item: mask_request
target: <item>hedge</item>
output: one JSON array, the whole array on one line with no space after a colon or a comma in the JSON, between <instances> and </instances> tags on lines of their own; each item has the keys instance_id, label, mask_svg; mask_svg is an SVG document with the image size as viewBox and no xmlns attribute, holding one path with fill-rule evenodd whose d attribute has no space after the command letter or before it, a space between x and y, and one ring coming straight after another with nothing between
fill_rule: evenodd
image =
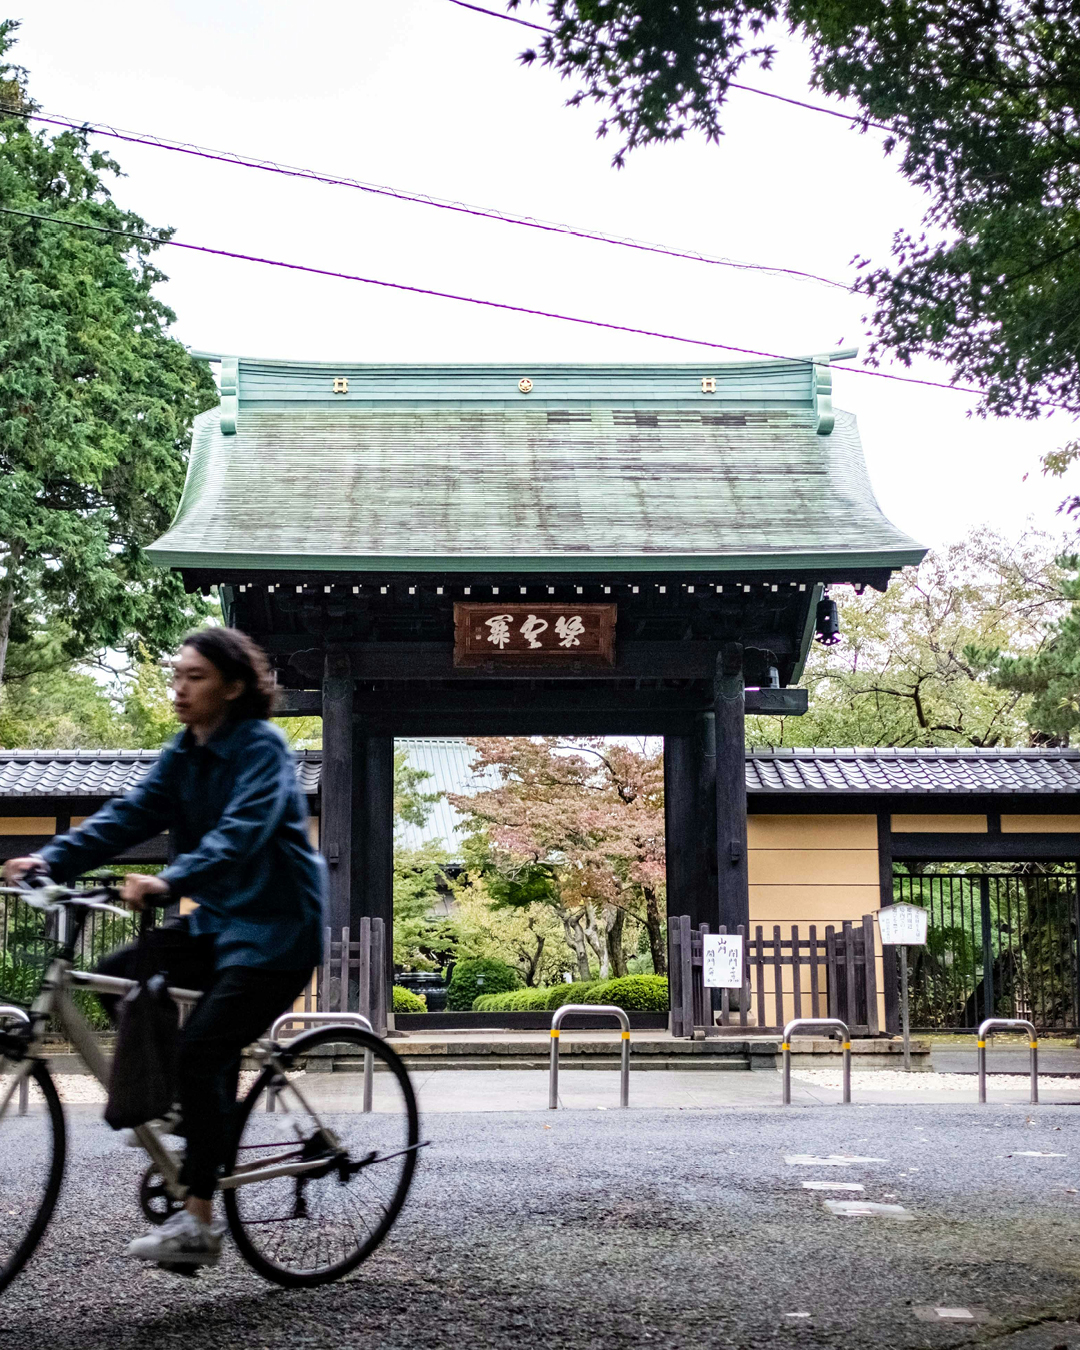
<instances>
[{"instance_id":1,"label":"hedge","mask_svg":"<svg viewBox=\"0 0 1080 1350\"><path fill-rule=\"evenodd\" d=\"M566 982L550 987L547 1007L553 1011L567 1003L574 1003L581 1002L585 993L592 988L596 982L592 981L579 981L571 983Z\"/></svg>"},{"instance_id":2,"label":"hedge","mask_svg":"<svg viewBox=\"0 0 1080 1350\"><path fill-rule=\"evenodd\" d=\"M599 982L586 991L579 1001L584 1004L612 1004L627 1011L666 1012L668 1008L668 982L666 976L648 975L634 975Z\"/></svg>"},{"instance_id":3,"label":"hedge","mask_svg":"<svg viewBox=\"0 0 1080 1350\"><path fill-rule=\"evenodd\" d=\"M521 989L522 981L518 972L507 963L489 958L476 958L459 961L455 966L448 990L446 1006L448 1011L470 1011L476 999L482 995L500 993ZM481 975L484 979L482 984L477 980Z\"/></svg>"},{"instance_id":4,"label":"hedge","mask_svg":"<svg viewBox=\"0 0 1080 1350\"><path fill-rule=\"evenodd\" d=\"M392 1010L396 1013L423 1013L427 1012L426 998L402 986L394 985L392 991Z\"/></svg>"},{"instance_id":5,"label":"hedge","mask_svg":"<svg viewBox=\"0 0 1080 1350\"><path fill-rule=\"evenodd\" d=\"M552 1011L567 1003L600 1004L613 1004L628 1011L645 1011L666 1012L668 1008L668 982L665 976L637 975L603 981L566 983L538 989L524 989L480 996L474 1001L473 1010L485 1012L528 1011L533 1010Z\"/></svg>"}]
</instances>

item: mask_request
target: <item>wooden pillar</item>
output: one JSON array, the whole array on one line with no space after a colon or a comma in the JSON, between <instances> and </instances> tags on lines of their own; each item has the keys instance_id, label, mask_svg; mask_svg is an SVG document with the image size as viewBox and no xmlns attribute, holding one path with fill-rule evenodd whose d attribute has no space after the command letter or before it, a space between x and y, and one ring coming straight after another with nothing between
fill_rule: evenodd
<instances>
[{"instance_id":1,"label":"wooden pillar","mask_svg":"<svg viewBox=\"0 0 1080 1350\"><path fill-rule=\"evenodd\" d=\"M327 923L335 933L350 925L353 860L352 846L354 785L353 682L348 654L328 652L325 659L322 698L322 767L320 785L320 847L328 865L329 895Z\"/></svg>"},{"instance_id":2,"label":"wooden pillar","mask_svg":"<svg viewBox=\"0 0 1080 1350\"><path fill-rule=\"evenodd\" d=\"M715 826L719 922L733 933L741 923L749 933L749 904L747 848L747 803L745 769L745 708L742 645L731 643L724 646L718 659L714 691L716 751L716 803Z\"/></svg>"},{"instance_id":3,"label":"wooden pillar","mask_svg":"<svg viewBox=\"0 0 1080 1350\"><path fill-rule=\"evenodd\" d=\"M707 922L714 932L718 922L715 853L715 720L712 713L702 714L692 734L664 737L665 812L667 915L688 915L693 928Z\"/></svg>"},{"instance_id":4,"label":"wooden pillar","mask_svg":"<svg viewBox=\"0 0 1080 1350\"><path fill-rule=\"evenodd\" d=\"M386 929L386 969L388 981L392 978L394 782L394 742L391 736L364 736L362 723L357 725L354 735L355 791L352 821L352 878L349 925L359 932L360 920L365 917L383 919Z\"/></svg>"},{"instance_id":5,"label":"wooden pillar","mask_svg":"<svg viewBox=\"0 0 1080 1350\"><path fill-rule=\"evenodd\" d=\"M893 867L891 835L891 814L886 811L877 814L877 835L879 874L879 906L883 908L894 903ZM898 948L894 946L882 947L883 995L886 1031L896 1035L900 1029L898 962Z\"/></svg>"}]
</instances>

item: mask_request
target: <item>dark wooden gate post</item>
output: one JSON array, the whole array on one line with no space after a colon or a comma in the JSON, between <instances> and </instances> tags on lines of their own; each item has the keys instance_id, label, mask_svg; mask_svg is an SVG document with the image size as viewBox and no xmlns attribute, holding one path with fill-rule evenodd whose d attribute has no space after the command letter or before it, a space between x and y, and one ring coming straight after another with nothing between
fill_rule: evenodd
<instances>
[{"instance_id":1,"label":"dark wooden gate post","mask_svg":"<svg viewBox=\"0 0 1080 1350\"><path fill-rule=\"evenodd\" d=\"M669 916L688 914L694 929L707 922L713 930L717 922L717 895L715 871L715 719L711 712L698 717L692 734L664 737L664 749L667 910Z\"/></svg>"},{"instance_id":2,"label":"dark wooden gate post","mask_svg":"<svg viewBox=\"0 0 1080 1350\"><path fill-rule=\"evenodd\" d=\"M393 881L393 808L394 740L387 736L365 736L361 724L356 727L354 746L356 791L353 816L351 926L358 931L361 917L383 919L386 932L384 966L387 983L392 982Z\"/></svg>"},{"instance_id":3,"label":"dark wooden gate post","mask_svg":"<svg viewBox=\"0 0 1080 1350\"><path fill-rule=\"evenodd\" d=\"M348 653L328 652L325 657L322 696L322 730L323 744L320 789L320 847L328 866L329 886L328 925L335 934L351 923L352 838L354 782L353 743L353 683Z\"/></svg>"},{"instance_id":4,"label":"dark wooden gate post","mask_svg":"<svg viewBox=\"0 0 1080 1350\"><path fill-rule=\"evenodd\" d=\"M716 749L716 837L719 922L733 933L740 924L749 928L747 841L747 807L745 753L745 708L742 645L731 643L725 645L718 660L714 691Z\"/></svg>"}]
</instances>

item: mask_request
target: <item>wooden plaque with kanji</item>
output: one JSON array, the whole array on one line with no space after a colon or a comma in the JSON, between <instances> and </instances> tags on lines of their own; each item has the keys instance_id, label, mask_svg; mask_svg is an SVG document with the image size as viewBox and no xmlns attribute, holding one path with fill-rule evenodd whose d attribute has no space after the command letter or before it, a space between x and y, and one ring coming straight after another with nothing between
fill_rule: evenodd
<instances>
[{"instance_id":1,"label":"wooden plaque with kanji","mask_svg":"<svg viewBox=\"0 0 1080 1350\"><path fill-rule=\"evenodd\" d=\"M584 662L595 665L614 665L614 641L617 606L613 604L566 605L550 604L454 603L455 635L454 665L471 666L508 664L565 665Z\"/></svg>"}]
</instances>

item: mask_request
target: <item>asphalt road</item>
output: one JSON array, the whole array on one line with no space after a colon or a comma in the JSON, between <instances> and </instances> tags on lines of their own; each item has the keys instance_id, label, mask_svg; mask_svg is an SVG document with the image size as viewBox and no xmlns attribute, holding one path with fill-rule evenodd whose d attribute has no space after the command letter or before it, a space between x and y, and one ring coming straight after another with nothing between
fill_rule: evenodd
<instances>
[{"instance_id":1,"label":"asphalt road","mask_svg":"<svg viewBox=\"0 0 1080 1350\"><path fill-rule=\"evenodd\" d=\"M123 1147L89 1107L71 1109L72 1149L65 1195L49 1235L28 1269L0 1298L0 1346L5 1350L223 1350L459 1347L463 1350L621 1350L628 1346L757 1346L935 1347L984 1343L1033 1350L1080 1347L1080 1226L1080 1110L1063 1106L985 1108L957 1105L622 1111L432 1114L411 1201L387 1244L350 1280L316 1291L286 1292L262 1283L231 1248L219 1268L187 1282L120 1256L125 1240L144 1227L134 1199L141 1155ZM911 1219L834 1217L804 1180L861 1182L866 1200L903 1205ZM839 1167L789 1165L784 1155L846 1153L885 1159ZM969 1308L986 1322L932 1324L917 1319L922 1305ZM1026 1151L1067 1157L1006 1156Z\"/></svg>"}]
</instances>

